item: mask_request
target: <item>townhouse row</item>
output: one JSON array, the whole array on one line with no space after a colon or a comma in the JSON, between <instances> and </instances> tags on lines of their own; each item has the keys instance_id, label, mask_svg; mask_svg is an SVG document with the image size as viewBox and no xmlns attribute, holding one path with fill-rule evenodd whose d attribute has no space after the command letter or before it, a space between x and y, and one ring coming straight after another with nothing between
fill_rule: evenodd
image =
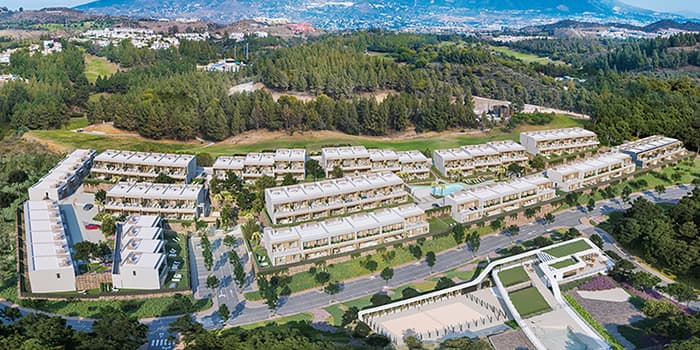
<instances>
[{"instance_id":1,"label":"townhouse row","mask_svg":"<svg viewBox=\"0 0 700 350\"><path fill-rule=\"evenodd\" d=\"M572 191L591 186L630 174L635 171L635 166L630 155L617 152L608 152L588 159L567 164L553 168L547 169L546 174L549 179L554 183L556 188L565 191Z\"/></svg>"},{"instance_id":2,"label":"townhouse row","mask_svg":"<svg viewBox=\"0 0 700 350\"><path fill-rule=\"evenodd\" d=\"M177 182L184 183L189 183L196 175L197 167L195 155L181 154L172 154L126 151L108 150L101 153L95 157L91 172L92 176L105 179L108 178L112 179L116 178L122 181L153 181L161 174L167 175Z\"/></svg>"},{"instance_id":3,"label":"townhouse row","mask_svg":"<svg viewBox=\"0 0 700 350\"><path fill-rule=\"evenodd\" d=\"M68 155L62 160L43 177L28 189L29 199L33 201L48 200L58 201L70 195L82 184L82 180L88 175L92 166L96 153L94 150L78 149Z\"/></svg>"},{"instance_id":4,"label":"townhouse row","mask_svg":"<svg viewBox=\"0 0 700 350\"><path fill-rule=\"evenodd\" d=\"M397 151L382 149L367 149L363 146L350 146L346 147L331 147L322 149L320 164L328 177L336 166L342 170L344 176L353 176L375 172L393 172L407 180L423 180L428 179L431 167L431 160L420 152L416 150L395 152Z\"/></svg>"},{"instance_id":5,"label":"townhouse row","mask_svg":"<svg viewBox=\"0 0 700 350\"><path fill-rule=\"evenodd\" d=\"M156 215L168 219L194 220L202 215L208 216L210 209L207 191L203 185L187 184L172 184L140 183L118 182L106 194L106 198L104 206L104 211L114 215Z\"/></svg>"},{"instance_id":6,"label":"townhouse row","mask_svg":"<svg viewBox=\"0 0 700 350\"><path fill-rule=\"evenodd\" d=\"M279 149L274 152L250 153L244 156L219 156L213 165L213 175L223 179L230 173L234 174L246 182L253 182L264 175L272 177L278 180L282 180L287 174L291 174L295 180L302 181L305 177L305 171L306 151L303 149Z\"/></svg>"},{"instance_id":7,"label":"townhouse row","mask_svg":"<svg viewBox=\"0 0 700 350\"><path fill-rule=\"evenodd\" d=\"M482 173L496 172L501 168L507 167L511 164L516 163L522 166L526 166L528 159L528 155L525 147L511 140L505 140L503 141L495 141L484 144L476 145L469 145L451 149L435 150L433 154L433 162L437 170L445 177L452 177L469 176Z\"/></svg>"},{"instance_id":8,"label":"townhouse row","mask_svg":"<svg viewBox=\"0 0 700 350\"><path fill-rule=\"evenodd\" d=\"M556 194L552 181L540 175L535 175L502 182L495 183L455 192L445 197L445 204L451 206L451 214L453 219L458 222L469 222L517 210L521 208L534 205L554 198Z\"/></svg>"},{"instance_id":9,"label":"townhouse row","mask_svg":"<svg viewBox=\"0 0 700 350\"><path fill-rule=\"evenodd\" d=\"M67 232L60 210L58 202L47 200L31 200L25 202L23 211L26 266L30 291L37 293L76 291L76 279L77 269L72 260Z\"/></svg>"},{"instance_id":10,"label":"townhouse row","mask_svg":"<svg viewBox=\"0 0 700 350\"><path fill-rule=\"evenodd\" d=\"M594 132L577 127L567 128L544 130L524 132L520 133L520 144L525 147L528 152L534 155L539 154L547 157L595 150L599 146L599 142L597 136Z\"/></svg>"},{"instance_id":11,"label":"townhouse row","mask_svg":"<svg viewBox=\"0 0 700 350\"><path fill-rule=\"evenodd\" d=\"M661 163L684 157L689 153L684 147L682 141L672 138L659 135L655 135L634 141L628 142L618 146L615 149L620 152L630 155L635 165L641 168L647 168L655 166Z\"/></svg>"},{"instance_id":12,"label":"townhouse row","mask_svg":"<svg viewBox=\"0 0 700 350\"><path fill-rule=\"evenodd\" d=\"M409 195L405 187L404 181L396 174L389 172L383 173L372 173L364 175L294 185L269 188L265 190L265 208L270 219L273 224L288 224L319 219L387 206L408 201Z\"/></svg>"},{"instance_id":13,"label":"townhouse row","mask_svg":"<svg viewBox=\"0 0 700 350\"><path fill-rule=\"evenodd\" d=\"M122 223L117 224L112 260L112 283L115 288L124 289L154 290L162 288L168 273L168 267L163 232L161 228L162 220L157 216L132 216Z\"/></svg>"},{"instance_id":14,"label":"townhouse row","mask_svg":"<svg viewBox=\"0 0 700 350\"><path fill-rule=\"evenodd\" d=\"M325 221L302 224L290 227L274 228L268 227L264 229L262 240L272 264L276 266L298 262L304 260L325 257L425 234L429 232L429 225L424 211L414 204L378 210L367 213L361 213L346 217L330 219Z\"/></svg>"}]
</instances>

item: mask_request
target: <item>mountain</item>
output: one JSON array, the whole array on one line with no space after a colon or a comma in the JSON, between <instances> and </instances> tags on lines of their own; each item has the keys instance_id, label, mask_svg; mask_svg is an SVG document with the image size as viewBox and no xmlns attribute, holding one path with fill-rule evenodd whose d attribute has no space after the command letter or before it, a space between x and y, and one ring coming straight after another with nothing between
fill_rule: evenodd
<instances>
[{"instance_id":1,"label":"mountain","mask_svg":"<svg viewBox=\"0 0 700 350\"><path fill-rule=\"evenodd\" d=\"M333 29L378 27L389 29L421 30L458 29L499 29L504 26L511 27L545 24L566 18L583 21L605 21L638 24L652 22L663 19L678 19L682 16L654 12L633 7L614 0L384 0L194 0L98 0L75 8L90 13L104 13L112 15L174 19L181 18L194 18L222 23L227 23L242 19L259 17L276 18L282 17L297 22L310 22L319 27Z\"/></svg>"},{"instance_id":2,"label":"mountain","mask_svg":"<svg viewBox=\"0 0 700 350\"><path fill-rule=\"evenodd\" d=\"M604 30L614 28L649 33L655 33L661 31L677 30L699 32L700 30L700 23L690 21L682 22L678 22L674 20L662 20L643 26L639 26L626 23L607 23L585 22L570 20L564 20L553 23L543 25L527 26L520 29L521 33L534 34L544 34L552 36L568 36L574 33L580 34L583 31L587 31L592 34L598 35L597 30Z\"/></svg>"}]
</instances>

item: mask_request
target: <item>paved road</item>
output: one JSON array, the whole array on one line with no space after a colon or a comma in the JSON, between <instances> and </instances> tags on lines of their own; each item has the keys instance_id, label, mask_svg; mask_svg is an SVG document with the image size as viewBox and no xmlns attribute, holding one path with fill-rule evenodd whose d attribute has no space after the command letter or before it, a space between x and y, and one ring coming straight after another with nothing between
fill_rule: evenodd
<instances>
[{"instance_id":1,"label":"paved road","mask_svg":"<svg viewBox=\"0 0 700 350\"><path fill-rule=\"evenodd\" d=\"M333 303L346 301L373 294L382 291L387 284L375 274L370 276L344 282L341 292L332 297L318 289L296 294L281 300L275 315L290 315L325 306ZM542 220L521 226L520 234L512 238L520 242L531 239L543 234L556 227L577 227L584 230L590 227L581 224L581 218L595 216L628 208L628 204L619 199L612 200L598 202L594 210L589 212L583 208L570 209L555 215L555 222L546 225ZM394 278L388 282L388 287L400 286L414 281L423 279L431 275L430 269L424 260L411 264L394 268ZM434 273L447 271L473 260L471 252L465 249L453 249L437 255L437 261L433 269ZM246 307L246 300L240 303L239 311L227 324L236 325L264 320L270 317L270 313L266 307L257 305ZM671 186L664 194L659 195L652 191L648 191L630 196L633 199L641 195L654 202L675 202L692 190L693 186ZM477 254L485 256L512 244L511 237L501 233L484 236Z\"/></svg>"},{"instance_id":2,"label":"paved road","mask_svg":"<svg viewBox=\"0 0 700 350\"><path fill-rule=\"evenodd\" d=\"M375 274L345 282L341 292L332 297L318 290L313 290L296 294L282 300L275 315L288 315L303 312L328 305L335 302L342 302L373 294L382 291L387 284ZM576 227L588 234L595 232L600 233L609 245L615 243L610 236L580 223L581 218L599 215L627 208L627 204L618 199L598 203L592 213L582 209L571 209L557 214L553 223L545 225L541 220L521 227L519 235L513 238L520 242L543 234L555 227ZM228 325L236 325L260 321L268 319L271 315L267 308L259 303L251 303L240 297L229 296L232 290L237 290L235 283L231 282L220 289L227 297L219 297L220 294L213 293L214 305L224 301L233 313ZM169 335L167 331L168 325L178 317L166 317L153 319L145 319L140 321L149 326L148 349L171 349L172 345L166 342ZM395 274L388 286L395 287L428 277L431 273L424 259L419 262L394 268ZM453 249L437 255L437 261L432 270L436 273L447 271L473 260L472 253L464 249ZM652 201L672 203L692 191L693 186L669 186L664 194L659 195L652 191L648 191L630 196L635 198L641 195ZM498 249L512 245L511 237L500 233L483 237L478 254L482 257L494 252ZM221 252L226 249L222 245L222 238L211 240L216 267L213 273L223 277L231 276L230 267L225 267L229 260L221 262ZM212 328L221 326L220 322L213 321L218 317L211 309L196 314L197 320ZM73 328L83 331L90 331L93 320L65 317ZM0 307L7 307L9 303L0 303ZM197 268L203 265L203 261L198 261ZM36 312L24 308L22 312ZM198 292L207 293L199 286ZM196 245L196 238L192 243ZM207 273L203 275L205 281Z\"/></svg>"}]
</instances>

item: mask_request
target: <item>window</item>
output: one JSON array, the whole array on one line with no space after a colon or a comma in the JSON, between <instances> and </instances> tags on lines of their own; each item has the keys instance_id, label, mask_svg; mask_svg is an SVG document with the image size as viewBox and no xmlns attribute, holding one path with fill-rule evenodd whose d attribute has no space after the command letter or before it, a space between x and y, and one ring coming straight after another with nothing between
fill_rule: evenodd
<instances>
[{"instance_id":1,"label":"window","mask_svg":"<svg viewBox=\"0 0 700 350\"><path fill-rule=\"evenodd\" d=\"M136 276L136 271L132 271L132 275L135 276Z\"/></svg>"},{"instance_id":2,"label":"window","mask_svg":"<svg viewBox=\"0 0 700 350\"><path fill-rule=\"evenodd\" d=\"M60 279L61 277L60 273L57 273L56 276L57 279Z\"/></svg>"}]
</instances>

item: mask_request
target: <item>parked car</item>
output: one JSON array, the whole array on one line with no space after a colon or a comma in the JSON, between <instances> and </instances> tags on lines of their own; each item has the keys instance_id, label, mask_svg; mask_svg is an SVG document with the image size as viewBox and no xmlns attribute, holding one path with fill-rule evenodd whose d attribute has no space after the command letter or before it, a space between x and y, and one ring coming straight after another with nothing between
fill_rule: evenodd
<instances>
[{"instance_id":1,"label":"parked car","mask_svg":"<svg viewBox=\"0 0 700 350\"><path fill-rule=\"evenodd\" d=\"M96 230L101 228L101 226L97 224L92 223L84 225L86 226L84 227L89 230Z\"/></svg>"},{"instance_id":2,"label":"parked car","mask_svg":"<svg viewBox=\"0 0 700 350\"><path fill-rule=\"evenodd\" d=\"M87 211L91 210L94 206L92 203L88 203L83 206L83 210Z\"/></svg>"},{"instance_id":3,"label":"parked car","mask_svg":"<svg viewBox=\"0 0 700 350\"><path fill-rule=\"evenodd\" d=\"M437 203L433 203L432 206L434 208L440 208L440 205Z\"/></svg>"}]
</instances>

